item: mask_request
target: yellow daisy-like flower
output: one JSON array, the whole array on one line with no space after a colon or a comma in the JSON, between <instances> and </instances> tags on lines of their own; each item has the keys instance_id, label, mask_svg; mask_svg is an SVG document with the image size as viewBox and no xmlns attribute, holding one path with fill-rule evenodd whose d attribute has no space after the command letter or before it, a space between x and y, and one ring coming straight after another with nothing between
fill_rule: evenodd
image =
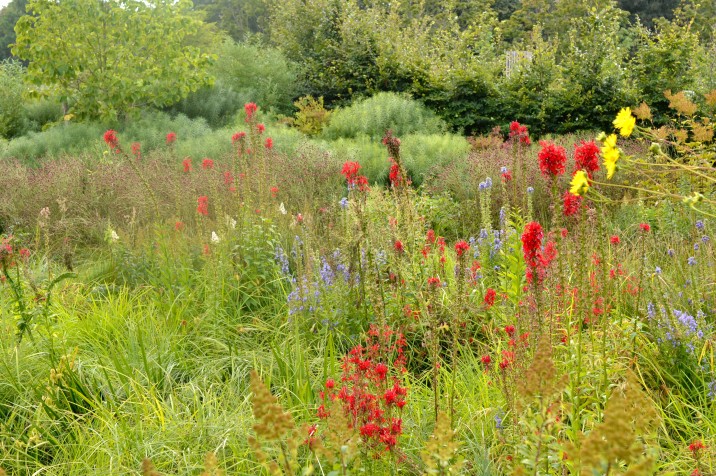
<instances>
[{"instance_id":1,"label":"yellow daisy-like flower","mask_svg":"<svg viewBox=\"0 0 716 476\"><path fill-rule=\"evenodd\" d=\"M607 172L607 179L611 179L614 174L616 170L616 162L619 157L617 149L616 151L617 153L615 157L611 156L607 157L605 155L604 166Z\"/></svg>"},{"instance_id":2,"label":"yellow daisy-like flower","mask_svg":"<svg viewBox=\"0 0 716 476\"><path fill-rule=\"evenodd\" d=\"M604 147L603 148L604 151L604 148L616 148L617 139L617 135L615 134L609 134L611 135L605 137L602 142L603 142Z\"/></svg>"},{"instance_id":3,"label":"yellow daisy-like flower","mask_svg":"<svg viewBox=\"0 0 716 476\"><path fill-rule=\"evenodd\" d=\"M615 133L603 138L601 151L604 161L604 165L607 171L607 178L611 179L615 172L616 168L616 163L620 157L621 151L616 146L617 140L617 136Z\"/></svg>"},{"instance_id":4,"label":"yellow daisy-like flower","mask_svg":"<svg viewBox=\"0 0 716 476\"><path fill-rule=\"evenodd\" d=\"M588 177L585 171L579 169L574 175L570 184L570 193L577 196L583 196L588 190L590 186L589 182Z\"/></svg>"},{"instance_id":5,"label":"yellow daisy-like flower","mask_svg":"<svg viewBox=\"0 0 716 476\"><path fill-rule=\"evenodd\" d=\"M632 114L631 109L628 107L620 110L613 122L614 126L619 130L620 134L624 137L629 137L634 129L636 123L636 119Z\"/></svg>"}]
</instances>

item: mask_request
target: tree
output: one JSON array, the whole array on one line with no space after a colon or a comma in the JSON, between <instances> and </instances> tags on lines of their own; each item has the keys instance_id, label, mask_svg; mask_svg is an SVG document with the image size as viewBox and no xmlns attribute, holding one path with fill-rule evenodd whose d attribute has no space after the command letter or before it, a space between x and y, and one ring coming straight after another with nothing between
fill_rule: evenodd
<instances>
[{"instance_id":1,"label":"tree","mask_svg":"<svg viewBox=\"0 0 716 476\"><path fill-rule=\"evenodd\" d=\"M235 42L241 42L251 35L264 33L267 27L269 12L265 0L194 0L195 8L202 10L206 13L205 21L216 24L216 26L227 33Z\"/></svg>"},{"instance_id":2,"label":"tree","mask_svg":"<svg viewBox=\"0 0 716 476\"><path fill-rule=\"evenodd\" d=\"M47 0L30 0L28 7L29 15L21 17L16 26L17 39L12 53L28 61L27 78L30 83L39 86L35 93L48 95L55 92L74 115L81 118L117 119L132 113L141 107L160 107L176 102L200 87L212 81L206 69L212 57L202 52L198 46L196 36L202 29L203 23L190 11L192 5L189 0L65 0L58 2Z\"/></svg>"},{"instance_id":3,"label":"tree","mask_svg":"<svg viewBox=\"0 0 716 476\"><path fill-rule=\"evenodd\" d=\"M11 58L12 56L9 45L15 43L15 34L14 27L18 19L25 14L25 7L28 0L12 0L8 5L0 10L0 61Z\"/></svg>"}]
</instances>

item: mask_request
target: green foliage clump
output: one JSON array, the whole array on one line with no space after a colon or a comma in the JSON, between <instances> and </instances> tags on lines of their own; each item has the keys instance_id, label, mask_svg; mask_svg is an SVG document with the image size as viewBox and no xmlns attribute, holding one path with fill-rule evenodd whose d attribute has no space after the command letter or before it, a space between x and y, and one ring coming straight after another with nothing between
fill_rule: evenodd
<instances>
[{"instance_id":1,"label":"green foliage clump","mask_svg":"<svg viewBox=\"0 0 716 476\"><path fill-rule=\"evenodd\" d=\"M0 138L10 138L19 135L23 132L25 125L24 111L22 95L24 90L23 80L24 74L24 69L19 63L11 61L0 62Z\"/></svg>"},{"instance_id":2,"label":"green foliage clump","mask_svg":"<svg viewBox=\"0 0 716 476\"><path fill-rule=\"evenodd\" d=\"M323 96L316 99L311 96L305 96L298 99L293 105L299 110L295 113L295 117L292 121L292 125L304 133L310 135L318 135L330 121L331 111L325 110Z\"/></svg>"},{"instance_id":3,"label":"green foliage clump","mask_svg":"<svg viewBox=\"0 0 716 476\"><path fill-rule=\"evenodd\" d=\"M170 108L170 111L184 114L191 118L204 117L212 127L223 126L230 122L245 103L252 102L259 104L265 109L281 114L288 114L292 111L291 103L297 91L296 83L297 67L278 49L265 45L246 42L239 44L227 38L216 50L217 58L215 62L210 68L210 73L215 79L214 84L198 90Z\"/></svg>"},{"instance_id":4,"label":"green foliage clump","mask_svg":"<svg viewBox=\"0 0 716 476\"><path fill-rule=\"evenodd\" d=\"M419 133L426 134L437 134L445 131L446 124L424 105L404 95L392 93L379 93L372 97L359 101L348 107L335 111L332 116L331 121L324 131L323 136L328 139L351 138L366 136L376 140L382 137L388 129L392 130L396 136Z\"/></svg>"}]
</instances>

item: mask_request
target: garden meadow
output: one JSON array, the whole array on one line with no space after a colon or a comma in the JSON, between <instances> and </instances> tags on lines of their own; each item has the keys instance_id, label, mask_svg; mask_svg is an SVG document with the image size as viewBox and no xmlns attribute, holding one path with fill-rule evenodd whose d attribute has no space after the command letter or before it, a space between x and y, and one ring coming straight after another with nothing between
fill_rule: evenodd
<instances>
[{"instance_id":1,"label":"garden meadow","mask_svg":"<svg viewBox=\"0 0 716 476\"><path fill-rule=\"evenodd\" d=\"M15 475L532 475L716 475L716 146L714 140L716 85L709 72L708 8L685 1L667 18L643 26L610 0L590 10L584 1L550 6L532 26L529 1L507 12L501 2L453 2L444 11L431 3L396 5L285 1L285 5L239 0L236 5L68 0L65 6L33 0L16 23L12 60L0 62L0 165L0 474ZM113 36L131 29L146 57L127 62L129 41L115 46L94 35L93 14ZM74 56L61 46L89 38L96 47ZM233 24L217 13L231 7L252 21ZM597 68L587 75L585 54ZM65 36L54 35L65 21Z\"/></svg>"}]
</instances>

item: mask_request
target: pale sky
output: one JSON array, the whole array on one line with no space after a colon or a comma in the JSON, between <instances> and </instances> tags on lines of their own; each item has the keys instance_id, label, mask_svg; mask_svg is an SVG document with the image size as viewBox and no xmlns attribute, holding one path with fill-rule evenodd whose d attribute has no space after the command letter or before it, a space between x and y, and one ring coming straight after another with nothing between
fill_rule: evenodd
<instances>
[{"instance_id":1,"label":"pale sky","mask_svg":"<svg viewBox=\"0 0 716 476\"><path fill-rule=\"evenodd\" d=\"M0 0L0 9L7 5L11 0Z\"/></svg>"}]
</instances>

